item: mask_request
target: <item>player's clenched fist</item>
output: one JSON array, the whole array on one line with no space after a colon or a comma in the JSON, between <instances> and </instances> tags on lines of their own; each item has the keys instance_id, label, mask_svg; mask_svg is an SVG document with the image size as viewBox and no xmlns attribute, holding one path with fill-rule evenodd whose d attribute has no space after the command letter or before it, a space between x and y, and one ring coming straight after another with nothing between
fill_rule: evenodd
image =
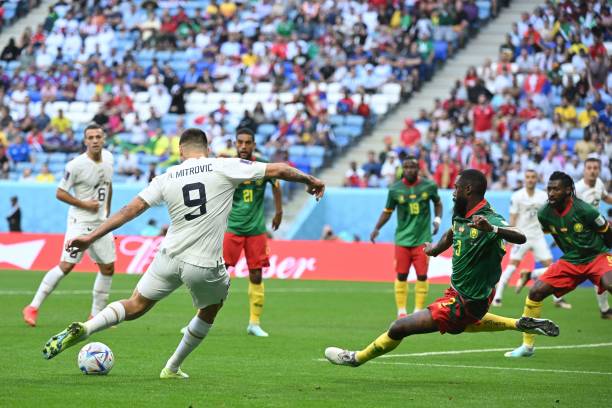
<instances>
[{"instance_id":1,"label":"player's clenched fist","mask_svg":"<svg viewBox=\"0 0 612 408\"><path fill-rule=\"evenodd\" d=\"M493 227L485 217L481 215L474 215L472 218L472 223L468 223L468 227L477 229L486 232L491 232L493 231Z\"/></svg>"}]
</instances>

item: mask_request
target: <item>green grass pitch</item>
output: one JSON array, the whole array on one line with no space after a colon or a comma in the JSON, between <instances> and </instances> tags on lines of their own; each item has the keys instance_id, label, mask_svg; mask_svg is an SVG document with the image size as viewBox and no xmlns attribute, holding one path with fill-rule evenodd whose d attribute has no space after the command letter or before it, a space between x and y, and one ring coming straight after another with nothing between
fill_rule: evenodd
<instances>
[{"instance_id":1,"label":"green grass pitch","mask_svg":"<svg viewBox=\"0 0 612 408\"><path fill-rule=\"evenodd\" d=\"M532 359L511 360L504 358L501 351L419 356L400 356L409 353L511 348L520 344L521 336L514 332L449 335L430 334L406 339L389 358L381 358L358 368L339 367L320 360L327 345L361 348L381 333L394 318L392 284L303 281L266 281L267 293L262 325L272 336L266 339L247 336L248 305L245 279L234 279L229 298L209 336L185 362L182 368L192 377L186 381L160 381L157 375L180 340L179 330L194 315L190 297L183 288L160 303L143 318L94 335L89 341L102 341L112 348L116 358L114 370L107 377L85 376L79 372L76 362L78 345L50 361L42 359L41 350L46 339L72 321L85 319L89 312L94 274L74 274L65 279L40 311L38 328L29 328L21 320L21 309L29 301L43 274L35 272L1 271L0 276L0 300L3 312L0 341L0 407L98 406L103 407L199 407L222 406L277 407L314 406L388 407L395 406L428 407L610 407L609 387L612 380L612 322L600 319L592 289L578 289L566 298L575 306L571 311L556 309L548 300L542 314L557 321L561 328L561 336L553 339L539 337L537 346L600 344L589 348L540 349ZM127 297L137 281L137 276L117 275L113 282L112 300ZM512 316L520 315L525 295L515 296L510 287L503 307L492 312ZM443 285L431 285L429 301L442 294ZM409 305L414 303L412 287Z\"/></svg>"}]
</instances>

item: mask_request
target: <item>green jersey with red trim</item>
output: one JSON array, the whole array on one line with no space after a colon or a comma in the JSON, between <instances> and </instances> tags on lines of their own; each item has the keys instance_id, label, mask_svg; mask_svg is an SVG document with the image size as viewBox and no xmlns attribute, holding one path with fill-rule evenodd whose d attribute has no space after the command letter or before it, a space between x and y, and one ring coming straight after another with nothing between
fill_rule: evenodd
<instances>
[{"instance_id":1,"label":"green jersey with red trim","mask_svg":"<svg viewBox=\"0 0 612 408\"><path fill-rule=\"evenodd\" d=\"M563 253L562 259L570 263L577 265L589 263L602 253L608 253L608 249L601 234L607 230L609 224L596 208L574 196L568 204L565 210L560 213L547 203L538 213L538 219L545 233L551 233L556 243Z\"/></svg>"},{"instance_id":2,"label":"green jersey with red trim","mask_svg":"<svg viewBox=\"0 0 612 408\"><path fill-rule=\"evenodd\" d=\"M390 186L385 209L386 212L393 212L397 207L397 227L395 233L395 244L399 246L412 247L421 245L432 240L431 227L431 218L430 201L436 203L440 200L437 186L433 181L425 179L419 179L413 184L409 184L403 178Z\"/></svg>"},{"instance_id":3,"label":"green jersey with red trim","mask_svg":"<svg viewBox=\"0 0 612 408\"><path fill-rule=\"evenodd\" d=\"M228 220L228 231L236 235L247 236L259 235L266 232L264 209L265 191L267 183L275 184L275 179L264 178L259 180L253 180L244 182L239 185L234 192L232 208ZM266 160L259 158L253 158L257 161L267 163Z\"/></svg>"},{"instance_id":4,"label":"green jersey with red trim","mask_svg":"<svg viewBox=\"0 0 612 408\"><path fill-rule=\"evenodd\" d=\"M502 273L501 263L506 251L504 240L499 235L492 232L485 232L468 226L472 221L473 215L480 215L486 218L491 225L502 227L508 226L504 218L493 210L487 201L483 200L463 217L454 214L452 223L453 239L453 249L451 283L453 287L462 297L475 300L484 300L490 296Z\"/></svg>"}]
</instances>

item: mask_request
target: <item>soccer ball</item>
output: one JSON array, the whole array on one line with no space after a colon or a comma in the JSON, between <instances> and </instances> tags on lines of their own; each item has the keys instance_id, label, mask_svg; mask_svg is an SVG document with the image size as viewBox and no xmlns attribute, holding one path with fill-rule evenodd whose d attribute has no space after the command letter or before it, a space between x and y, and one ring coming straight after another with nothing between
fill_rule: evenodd
<instances>
[{"instance_id":1,"label":"soccer ball","mask_svg":"<svg viewBox=\"0 0 612 408\"><path fill-rule=\"evenodd\" d=\"M104 344L99 342L94 342L86 345L81 349L78 355L78 367L85 375L105 375L110 372L114 364L114 357L110 348Z\"/></svg>"}]
</instances>

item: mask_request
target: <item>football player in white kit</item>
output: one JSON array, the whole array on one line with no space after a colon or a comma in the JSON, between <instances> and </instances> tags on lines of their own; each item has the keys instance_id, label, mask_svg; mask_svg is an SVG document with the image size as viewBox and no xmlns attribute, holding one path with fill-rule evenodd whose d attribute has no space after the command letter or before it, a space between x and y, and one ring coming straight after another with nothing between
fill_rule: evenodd
<instances>
[{"instance_id":1,"label":"football player in white kit","mask_svg":"<svg viewBox=\"0 0 612 408\"><path fill-rule=\"evenodd\" d=\"M583 178L575 184L577 197L599 209L600 202L603 201L608 204L612 204L612 195L607 193L604 183L599 177L601 170L601 161L596 158L589 158L584 162ZM612 308L610 308L608 301L608 292L597 295L597 289L595 286L596 295L601 317L603 319L612 320Z\"/></svg>"},{"instance_id":2,"label":"football player in white kit","mask_svg":"<svg viewBox=\"0 0 612 408\"><path fill-rule=\"evenodd\" d=\"M56 198L70 205L68 213L67 226L64 243L80 235L88 233L100 225L109 216L112 196L113 155L104 149L105 135L101 126L92 123L84 131L84 142L87 148L86 152L67 163L64 176L57 187ZM95 315L107 305L114 271L114 264L116 257L113 234L105 234L89 250L89 255L98 265L100 271L96 278L93 289L93 299L90 317ZM75 265L81 261L83 253L70 253L64 249L62 253L60 263L46 273L31 303L22 310L24 321L31 326L35 326L39 309L43 302L53 291L64 277L72 271ZM74 195L69 192L72 188Z\"/></svg>"},{"instance_id":3,"label":"football player in white kit","mask_svg":"<svg viewBox=\"0 0 612 408\"><path fill-rule=\"evenodd\" d=\"M208 158L208 145L206 133L198 129L187 129L180 137L179 147L182 164L168 168L166 173L158 176L128 204L93 231L68 242L66 248L72 251L82 251L95 244L98 239L136 217L153 205L166 204L171 220L171 225L156 256L129 299L113 302L92 319L84 323L73 323L48 341L43 350L44 357L50 359L69 347L87 338L92 334L118 324L125 320L137 319L154 306L156 302L167 296L184 283L190 291L194 305L198 310L196 316L190 321L179 345L160 374L161 379L189 378L180 368L181 363L202 341L208 333L218 312L227 296L230 280L224 264L222 246L234 191L240 183L265 177L300 182L308 186L307 191L318 199L323 196L325 185L319 180L283 163L269 163L253 162L242 159L224 159Z\"/></svg>"},{"instance_id":4,"label":"football player in white kit","mask_svg":"<svg viewBox=\"0 0 612 408\"><path fill-rule=\"evenodd\" d=\"M501 306L504 289L512 275L528 251L532 251L535 259L545 266L531 273L536 277L536 271L541 272L545 271L548 266L552 264L552 255L537 217L538 210L547 203L548 196L544 191L536 188L538 175L534 170L530 169L525 172L525 187L513 193L511 197L510 215L509 224L517 227L527 236L527 243L520 245L513 245L510 254L510 261L504 270L498 283L492 306ZM564 308L572 308L569 304L562 299L554 298L555 305ZM522 277L526 275L522 272Z\"/></svg>"}]
</instances>

